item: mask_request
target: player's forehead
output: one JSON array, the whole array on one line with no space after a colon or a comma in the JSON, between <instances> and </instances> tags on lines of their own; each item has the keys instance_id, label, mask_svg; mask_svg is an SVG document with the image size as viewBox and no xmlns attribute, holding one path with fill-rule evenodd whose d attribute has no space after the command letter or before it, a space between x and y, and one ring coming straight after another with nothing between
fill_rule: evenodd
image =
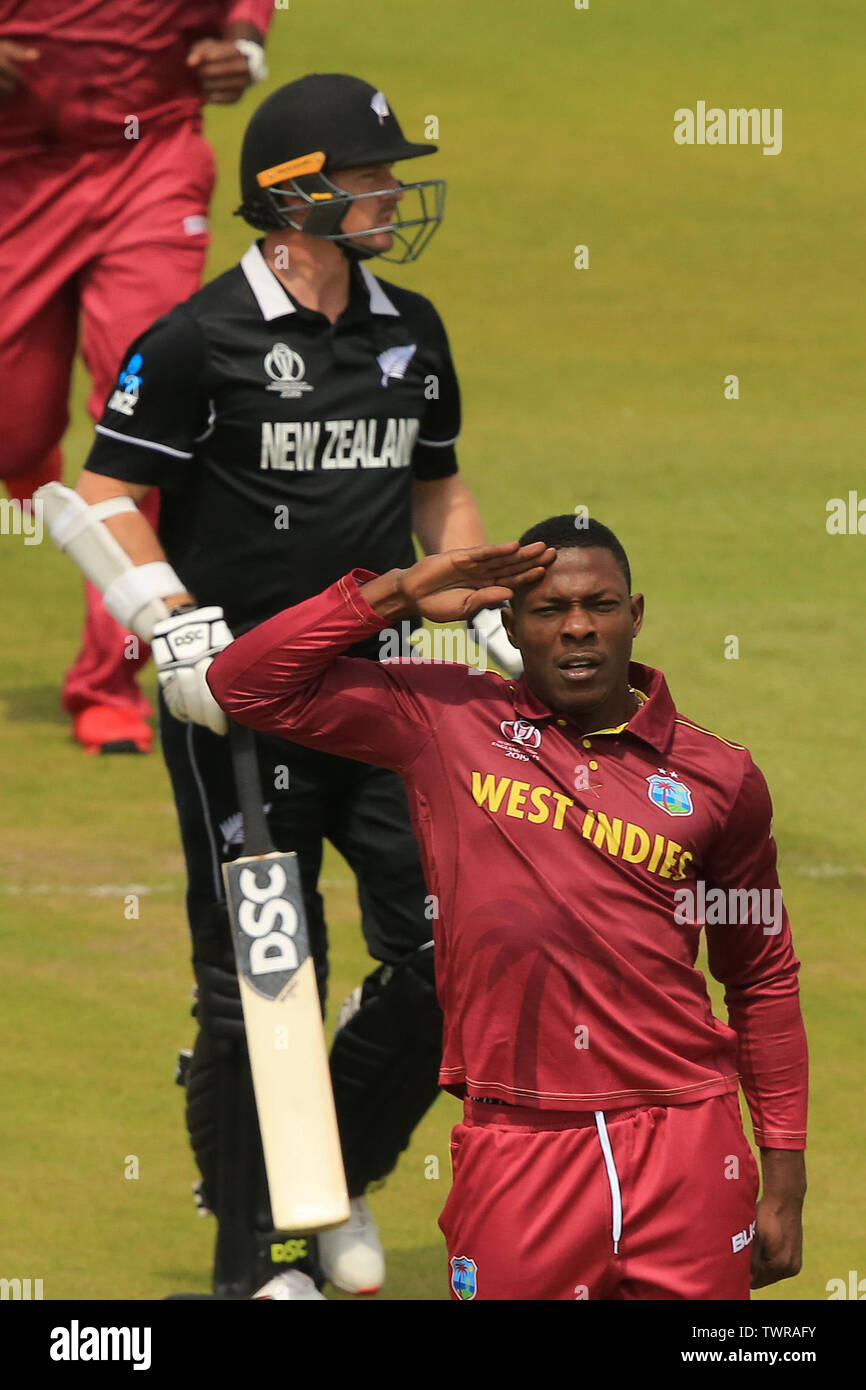
<instances>
[{"instance_id":1,"label":"player's forehead","mask_svg":"<svg viewBox=\"0 0 866 1390\"><path fill-rule=\"evenodd\" d=\"M542 579L526 593L535 601L538 597L568 599L583 598L596 593L609 593L627 597L628 588L624 574L613 552L606 548L597 546L573 546L558 549L556 558L546 571Z\"/></svg>"}]
</instances>

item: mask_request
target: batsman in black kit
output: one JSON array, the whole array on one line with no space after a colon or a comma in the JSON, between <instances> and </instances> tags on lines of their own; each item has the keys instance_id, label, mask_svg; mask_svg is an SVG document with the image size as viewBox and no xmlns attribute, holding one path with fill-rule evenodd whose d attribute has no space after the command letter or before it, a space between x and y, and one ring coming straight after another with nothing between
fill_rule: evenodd
<instances>
[{"instance_id":1,"label":"batsman in black kit","mask_svg":"<svg viewBox=\"0 0 866 1390\"><path fill-rule=\"evenodd\" d=\"M393 163L434 152L435 146L407 141L382 91L352 76L314 74L279 89L255 112L242 145L242 217L263 234L237 265L156 323L130 349L77 489L131 558L133 599L165 602L167 614L151 630L161 689L161 730L187 861L199 1031L186 1078L187 1120L207 1203L219 1218L214 1291L246 1296L267 1285L273 1297L319 1298L303 1264L289 1276L279 1258L289 1249L272 1230L219 865L239 852L242 833L224 720L203 677L215 652L248 628L319 591L356 565L379 572L413 563L412 532L427 552L483 543L477 504L456 471L459 392L445 331L429 300L371 275L367 259L414 260L441 221L445 186L437 180L402 185L392 174ZM325 838L343 854L357 878L362 928L376 967L344 1011L330 1060L352 1211L349 1225L319 1238L320 1274L346 1290L372 1292L384 1279L382 1252L363 1193L390 1172L436 1094L442 1029L433 976L431 912L402 784L391 772L256 736L270 834L278 848L296 850L322 1000L327 978L326 924L317 884ZM158 539L133 505L153 485L162 491ZM498 613L475 620L495 660L514 653L500 638Z\"/></svg>"}]
</instances>

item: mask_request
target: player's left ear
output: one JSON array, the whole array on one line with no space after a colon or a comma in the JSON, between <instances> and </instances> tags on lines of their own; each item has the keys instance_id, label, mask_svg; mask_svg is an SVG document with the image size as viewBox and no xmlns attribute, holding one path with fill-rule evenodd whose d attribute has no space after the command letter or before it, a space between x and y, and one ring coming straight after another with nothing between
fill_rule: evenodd
<instances>
[{"instance_id":1,"label":"player's left ear","mask_svg":"<svg viewBox=\"0 0 866 1390\"><path fill-rule=\"evenodd\" d=\"M507 636L512 646L517 650L521 650L514 636L514 615L510 606L506 604L500 611L501 621Z\"/></svg>"},{"instance_id":2,"label":"player's left ear","mask_svg":"<svg viewBox=\"0 0 866 1390\"><path fill-rule=\"evenodd\" d=\"M630 601L633 630L633 638L637 636L642 627L645 609L644 604L644 596L640 594L631 595Z\"/></svg>"}]
</instances>

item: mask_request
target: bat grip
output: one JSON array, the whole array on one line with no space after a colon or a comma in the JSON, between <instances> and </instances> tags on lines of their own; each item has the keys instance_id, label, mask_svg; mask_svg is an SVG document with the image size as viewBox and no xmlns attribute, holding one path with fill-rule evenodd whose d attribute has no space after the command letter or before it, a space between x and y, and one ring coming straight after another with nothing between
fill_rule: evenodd
<instances>
[{"instance_id":1,"label":"bat grip","mask_svg":"<svg viewBox=\"0 0 866 1390\"><path fill-rule=\"evenodd\" d=\"M243 824L245 855L267 854L274 850L263 806L263 796L254 736L251 730L229 719L229 741L235 782Z\"/></svg>"}]
</instances>

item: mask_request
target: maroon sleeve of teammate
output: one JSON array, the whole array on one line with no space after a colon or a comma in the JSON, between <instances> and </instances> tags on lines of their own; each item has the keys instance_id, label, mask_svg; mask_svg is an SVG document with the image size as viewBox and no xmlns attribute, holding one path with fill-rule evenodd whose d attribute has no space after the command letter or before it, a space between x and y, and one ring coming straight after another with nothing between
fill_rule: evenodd
<instances>
[{"instance_id":1,"label":"maroon sleeve of teammate","mask_svg":"<svg viewBox=\"0 0 866 1390\"><path fill-rule=\"evenodd\" d=\"M396 661L392 665L362 658L340 656L341 652L389 626L362 598L358 586L376 577L371 571L355 570L320 594L281 613L238 638L214 659L206 679L217 701L230 716L249 727L311 747L399 771L410 765L435 731L439 714L446 708L447 690L460 681L463 669Z\"/></svg>"},{"instance_id":2,"label":"maroon sleeve of teammate","mask_svg":"<svg viewBox=\"0 0 866 1390\"><path fill-rule=\"evenodd\" d=\"M245 22L251 24L258 29L263 38L267 35L274 11L274 0L236 0L229 7L225 17L225 24Z\"/></svg>"},{"instance_id":3,"label":"maroon sleeve of teammate","mask_svg":"<svg viewBox=\"0 0 866 1390\"><path fill-rule=\"evenodd\" d=\"M749 758L741 787L705 870L708 902L712 888L723 889L728 904L743 904L739 912L727 911L727 925L706 925L708 956L712 975L725 984L730 1025L737 1034L740 1073L754 1128L756 1142L761 1148L805 1149L808 1078L808 1053L798 991L799 962L794 954L788 917L783 905L776 868L776 847L771 832L772 807L764 776Z\"/></svg>"}]
</instances>

